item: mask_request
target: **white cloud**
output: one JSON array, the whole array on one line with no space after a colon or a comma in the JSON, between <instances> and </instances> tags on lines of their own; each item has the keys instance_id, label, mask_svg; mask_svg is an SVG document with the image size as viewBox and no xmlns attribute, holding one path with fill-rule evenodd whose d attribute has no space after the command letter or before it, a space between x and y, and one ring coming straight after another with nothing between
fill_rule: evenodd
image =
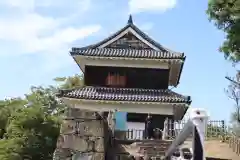
<instances>
[{"instance_id":1,"label":"white cloud","mask_svg":"<svg viewBox=\"0 0 240 160\"><path fill-rule=\"evenodd\" d=\"M47 50L55 47L57 48L67 44L71 43L76 40L82 39L94 33L99 31L101 27L100 25L92 25L76 27L69 26L63 23L67 23L67 21L62 18L53 18L49 16L44 16L38 13L33 11L35 5L33 4L37 1L31 0L6 0L4 5L7 5L19 8L21 11L25 11L23 15L10 18L8 17L4 18L0 18L0 40L4 40L7 41L12 42L12 45L16 44L16 46L21 46L18 48L19 54L26 53L42 51L42 50L47 51ZM89 0L85 0L86 4L84 8L86 10L89 5ZM23 4L27 3L27 6L23 5ZM62 28L61 25L66 25ZM80 3L83 5L83 2Z\"/></svg>"},{"instance_id":2,"label":"white cloud","mask_svg":"<svg viewBox=\"0 0 240 160\"><path fill-rule=\"evenodd\" d=\"M20 10L25 11L32 11L37 7L41 7L60 6L65 7L70 5L77 6L80 10L84 10L90 7L91 1L92 0L71 0L71 3L68 2L70 1L60 0L1 0L0 3L0 5L5 6L17 8Z\"/></svg>"},{"instance_id":3,"label":"white cloud","mask_svg":"<svg viewBox=\"0 0 240 160\"><path fill-rule=\"evenodd\" d=\"M128 6L129 4L129 9L130 13L134 14L142 12L149 12L154 11L154 12L158 11L163 12L169 9L170 9L174 8L177 2L177 0L129 0Z\"/></svg>"},{"instance_id":4,"label":"white cloud","mask_svg":"<svg viewBox=\"0 0 240 160\"><path fill-rule=\"evenodd\" d=\"M63 46L66 46L77 40L83 39L84 38L90 35L99 31L101 27L100 25L89 25L91 26L86 26L78 28L68 27L69 28L60 29L56 29L50 36L46 36L41 38L37 37L31 37L31 43L29 43L29 40L25 38L23 39L26 41L23 41L22 46L26 52L36 52L43 51L47 52L51 51L51 54L57 53L53 51L57 49L58 48L63 48Z\"/></svg>"},{"instance_id":5,"label":"white cloud","mask_svg":"<svg viewBox=\"0 0 240 160\"><path fill-rule=\"evenodd\" d=\"M71 45L74 41L83 39L97 32L101 29L101 26L97 24L87 25L76 24L74 25L70 22L78 20L80 22L82 21L78 18L82 16L81 14L88 11L91 6L91 0L74 0L70 3L63 0L56 1L54 0L0 0L0 7L7 8L5 16L0 16L0 43L9 44L4 46L4 48L0 48L1 49L8 52L0 52L0 55L9 55L7 54L15 55L34 54L41 53L45 58L47 64L50 61L56 64L51 64L53 68L57 68L57 66L62 65L64 62L53 60L52 54L66 54L68 57L68 51ZM65 9L67 4L71 5L71 9L74 8L69 14L64 17L57 18L53 16L52 8L60 7L63 11ZM42 7L46 9L48 14L43 14L38 11L36 7Z\"/></svg>"}]
</instances>

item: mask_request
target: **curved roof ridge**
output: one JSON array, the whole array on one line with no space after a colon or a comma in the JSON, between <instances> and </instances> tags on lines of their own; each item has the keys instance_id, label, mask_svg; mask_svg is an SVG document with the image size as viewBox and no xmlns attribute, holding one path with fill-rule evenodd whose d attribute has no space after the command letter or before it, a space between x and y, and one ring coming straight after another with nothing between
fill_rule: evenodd
<instances>
[{"instance_id":1,"label":"curved roof ridge","mask_svg":"<svg viewBox=\"0 0 240 160\"><path fill-rule=\"evenodd\" d=\"M167 52L176 53L180 53L182 52L177 52L170 49L166 47L165 47L153 39L141 30L133 23L132 17L130 14L127 25L122 28L101 41L94 44L83 47L82 47L83 49L92 48L92 49L97 48L103 44L109 41L117 36L127 29L130 28L131 28L145 40L147 41L154 46L160 50L166 51Z\"/></svg>"},{"instance_id":2,"label":"curved roof ridge","mask_svg":"<svg viewBox=\"0 0 240 160\"><path fill-rule=\"evenodd\" d=\"M140 34L148 41L154 44L154 46L158 47L157 48L165 50L167 52L177 53L181 53L182 52L177 52L167 48L168 47L165 47L158 42L154 40L154 39L149 36L144 32L137 27L136 25L132 24L131 27L136 30L138 34Z\"/></svg>"}]
</instances>

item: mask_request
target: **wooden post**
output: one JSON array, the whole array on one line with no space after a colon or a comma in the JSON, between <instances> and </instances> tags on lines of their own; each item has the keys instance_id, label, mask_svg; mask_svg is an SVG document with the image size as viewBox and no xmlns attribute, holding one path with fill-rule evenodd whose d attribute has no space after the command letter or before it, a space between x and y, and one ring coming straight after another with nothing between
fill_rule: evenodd
<instances>
[{"instance_id":1,"label":"wooden post","mask_svg":"<svg viewBox=\"0 0 240 160\"><path fill-rule=\"evenodd\" d=\"M222 142L225 142L225 121L224 120L220 121L222 122L222 136L221 139L222 137Z\"/></svg>"},{"instance_id":2,"label":"wooden post","mask_svg":"<svg viewBox=\"0 0 240 160\"><path fill-rule=\"evenodd\" d=\"M167 134L168 132L168 118L165 118L164 123L163 133L162 138L163 140L167 140L168 136Z\"/></svg>"}]
</instances>

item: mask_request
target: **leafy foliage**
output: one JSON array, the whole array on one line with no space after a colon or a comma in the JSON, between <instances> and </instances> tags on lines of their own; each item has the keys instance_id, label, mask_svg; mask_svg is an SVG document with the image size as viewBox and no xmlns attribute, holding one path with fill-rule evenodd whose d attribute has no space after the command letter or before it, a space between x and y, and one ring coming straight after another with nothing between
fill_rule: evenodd
<instances>
[{"instance_id":1,"label":"leafy foliage","mask_svg":"<svg viewBox=\"0 0 240 160\"><path fill-rule=\"evenodd\" d=\"M84 79L83 75L80 75L76 74L76 75L69 77L58 77L54 79L56 82L60 82L60 88L63 89L70 89L83 86L84 84Z\"/></svg>"},{"instance_id":2,"label":"leafy foliage","mask_svg":"<svg viewBox=\"0 0 240 160\"><path fill-rule=\"evenodd\" d=\"M70 89L76 87L80 87L83 83L83 77L76 75L72 77L62 78L55 79L62 84L58 87L51 86L47 87L38 86L40 87L31 87L31 92L25 95L25 99L18 98L0 101L0 159L3 160L51 160L56 144L57 139L59 135L61 120L61 114L65 107L55 96L56 91L60 88L61 89Z\"/></svg>"},{"instance_id":3,"label":"leafy foliage","mask_svg":"<svg viewBox=\"0 0 240 160\"><path fill-rule=\"evenodd\" d=\"M38 87L31 87L31 92L30 94L26 94L26 98L28 102L28 106L29 105L33 104L42 106L42 109L43 107L45 113L52 114L56 114L60 112L64 107L64 105L60 103L58 99L55 97L56 91L57 93L57 88L50 86L46 88L40 86Z\"/></svg>"},{"instance_id":4,"label":"leafy foliage","mask_svg":"<svg viewBox=\"0 0 240 160\"><path fill-rule=\"evenodd\" d=\"M210 20L214 22L218 29L223 30L226 34L226 40L225 40L219 50L225 54L225 58L230 60L235 63L239 62L240 60L240 0L209 0L207 12L208 15Z\"/></svg>"},{"instance_id":5,"label":"leafy foliage","mask_svg":"<svg viewBox=\"0 0 240 160\"><path fill-rule=\"evenodd\" d=\"M238 72L236 76L237 77L229 78L231 77L226 77L230 82L229 86L228 87L225 91L227 95L230 99L234 101L235 105L235 109L233 113L231 115L232 126L232 130L235 134L240 136L240 103L240 72Z\"/></svg>"},{"instance_id":6,"label":"leafy foliage","mask_svg":"<svg viewBox=\"0 0 240 160\"><path fill-rule=\"evenodd\" d=\"M240 122L240 103L239 105L240 99L240 81L239 76L240 74L238 73L235 78L231 78L227 77L228 81L229 79L231 83L229 85L227 89L225 89L225 91L228 97L234 101L236 110L237 111L233 112L231 117L232 121L236 122Z\"/></svg>"}]
</instances>

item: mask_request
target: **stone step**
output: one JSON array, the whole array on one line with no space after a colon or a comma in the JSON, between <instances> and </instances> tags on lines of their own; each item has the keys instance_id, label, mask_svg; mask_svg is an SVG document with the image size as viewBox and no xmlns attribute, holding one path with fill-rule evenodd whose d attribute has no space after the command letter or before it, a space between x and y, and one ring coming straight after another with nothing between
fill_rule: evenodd
<instances>
[{"instance_id":1,"label":"stone step","mask_svg":"<svg viewBox=\"0 0 240 160\"><path fill-rule=\"evenodd\" d=\"M140 142L136 142L136 144L135 144L138 149L137 148L137 152L141 154L146 155L149 157L161 158L159 157L164 156L166 151L170 145L171 145L172 141L160 140L144 140Z\"/></svg>"},{"instance_id":2,"label":"stone step","mask_svg":"<svg viewBox=\"0 0 240 160\"><path fill-rule=\"evenodd\" d=\"M160 150L165 151L169 148L167 147L162 146L160 147L153 147L147 146L149 147L141 146L140 145L139 150Z\"/></svg>"},{"instance_id":3,"label":"stone step","mask_svg":"<svg viewBox=\"0 0 240 160\"><path fill-rule=\"evenodd\" d=\"M172 144L164 144L166 143L160 144L153 144L149 143L147 144L141 143L139 143L135 145L139 146L146 147L154 147L152 146L159 147L168 147Z\"/></svg>"},{"instance_id":4,"label":"stone step","mask_svg":"<svg viewBox=\"0 0 240 160\"><path fill-rule=\"evenodd\" d=\"M141 146L145 147L143 146L148 147L154 147L152 146L159 147L163 147L161 146L165 147L169 147L171 145L169 144L136 144L137 146Z\"/></svg>"},{"instance_id":5,"label":"stone step","mask_svg":"<svg viewBox=\"0 0 240 160\"><path fill-rule=\"evenodd\" d=\"M155 143L162 143L163 142L168 143L172 143L172 141L170 140L154 139L143 139L145 140L141 140L141 142L148 143L148 142Z\"/></svg>"},{"instance_id":6,"label":"stone step","mask_svg":"<svg viewBox=\"0 0 240 160\"><path fill-rule=\"evenodd\" d=\"M170 145L168 144L161 144L157 145L153 144L139 144L135 146L140 149L146 149L147 151L147 149L162 150L167 150L168 149Z\"/></svg>"},{"instance_id":7,"label":"stone step","mask_svg":"<svg viewBox=\"0 0 240 160\"><path fill-rule=\"evenodd\" d=\"M141 149L140 148L139 153L151 153L160 152L164 152L165 154L166 150L160 149Z\"/></svg>"},{"instance_id":8,"label":"stone step","mask_svg":"<svg viewBox=\"0 0 240 160\"><path fill-rule=\"evenodd\" d=\"M148 140L146 141L147 140L144 141L136 142L137 145L143 144L146 145L171 145L172 141L160 140Z\"/></svg>"},{"instance_id":9,"label":"stone step","mask_svg":"<svg viewBox=\"0 0 240 160\"><path fill-rule=\"evenodd\" d=\"M157 152L153 152L139 153L143 155L147 155L149 157L153 157L153 156L157 157L155 156L160 157L165 155L165 152L161 151Z\"/></svg>"},{"instance_id":10,"label":"stone step","mask_svg":"<svg viewBox=\"0 0 240 160\"><path fill-rule=\"evenodd\" d=\"M151 160L161 160L164 159L160 156L153 156L152 155Z\"/></svg>"},{"instance_id":11,"label":"stone step","mask_svg":"<svg viewBox=\"0 0 240 160\"><path fill-rule=\"evenodd\" d=\"M154 157L157 159L158 159L163 156L164 156L166 151L170 145L171 145L172 141L160 140L141 140L128 145L124 145L119 143L115 143L122 147L119 148L117 153L120 154L127 153L131 155L145 155L149 157ZM121 151L120 151L121 149L120 148L124 149ZM120 141L115 141L118 142Z\"/></svg>"}]
</instances>

